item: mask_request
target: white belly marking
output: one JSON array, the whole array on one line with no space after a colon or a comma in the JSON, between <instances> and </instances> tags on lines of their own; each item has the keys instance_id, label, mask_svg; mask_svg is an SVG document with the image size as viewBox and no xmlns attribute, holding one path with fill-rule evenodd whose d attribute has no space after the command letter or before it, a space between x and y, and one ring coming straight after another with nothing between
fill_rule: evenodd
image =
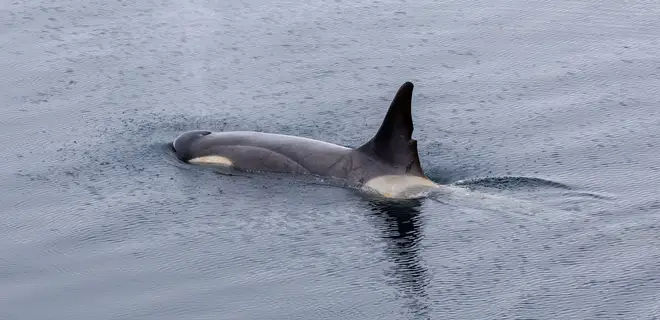
<instances>
[{"instance_id":1,"label":"white belly marking","mask_svg":"<svg viewBox=\"0 0 660 320\"><path fill-rule=\"evenodd\" d=\"M205 156L191 159L191 160L187 161L192 164L207 164L216 165L229 166L233 166L233 162L228 158L222 156L212 155L210 156Z\"/></svg>"},{"instance_id":2,"label":"white belly marking","mask_svg":"<svg viewBox=\"0 0 660 320\"><path fill-rule=\"evenodd\" d=\"M374 191L388 198L403 199L420 197L432 189L439 188L439 185L428 179L423 177L402 175L387 175L385 176L381 176L371 179L364 184L363 188L367 191Z\"/></svg>"}]
</instances>

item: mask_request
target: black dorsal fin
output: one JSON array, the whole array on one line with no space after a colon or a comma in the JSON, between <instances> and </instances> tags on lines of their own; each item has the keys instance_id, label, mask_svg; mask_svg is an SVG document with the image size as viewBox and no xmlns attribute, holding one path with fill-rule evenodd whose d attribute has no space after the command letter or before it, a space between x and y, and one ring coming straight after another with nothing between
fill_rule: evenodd
<instances>
[{"instance_id":1,"label":"black dorsal fin","mask_svg":"<svg viewBox=\"0 0 660 320\"><path fill-rule=\"evenodd\" d=\"M411 110L412 95L414 85L410 82L406 82L399 89L391 104L385 117L378 131L372 139L357 149L360 151L375 156L376 158L404 171L408 174L419 176L425 176L421 167L418 154L416 141L412 139L413 125Z\"/></svg>"}]
</instances>

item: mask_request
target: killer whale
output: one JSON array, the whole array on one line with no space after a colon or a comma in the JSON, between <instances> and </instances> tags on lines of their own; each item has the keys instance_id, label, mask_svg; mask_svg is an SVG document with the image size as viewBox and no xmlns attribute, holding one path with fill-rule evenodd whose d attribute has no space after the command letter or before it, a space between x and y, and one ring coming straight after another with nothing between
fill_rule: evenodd
<instances>
[{"instance_id":1,"label":"killer whale","mask_svg":"<svg viewBox=\"0 0 660 320\"><path fill-rule=\"evenodd\" d=\"M365 191L376 193L388 198L415 198L427 191L440 187L425 175L420 163L416 140L412 139L413 125L411 110L414 84L406 82L399 88L392 101L379 129L371 139L359 147L354 149L327 142L301 137L281 134L247 131L215 132L204 130L195 130L182 133L173 141L172 146L177 157L182 161L192 164L225 166L243 170L280 172L312 175L340 179Z\"/></svg>"}]
</instances>

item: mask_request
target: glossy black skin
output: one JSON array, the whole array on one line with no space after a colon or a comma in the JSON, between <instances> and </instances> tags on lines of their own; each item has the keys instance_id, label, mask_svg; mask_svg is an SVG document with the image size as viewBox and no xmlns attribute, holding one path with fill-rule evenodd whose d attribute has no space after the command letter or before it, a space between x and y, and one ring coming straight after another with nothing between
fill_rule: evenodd
<instances>
[{"instance_id":1,"label":"glossy black skin","mask_svg":"<svg viewBox=\"0 0 660 320\"><path fill-rule=\"evenodd\" d=\"M256 132L239 131L233 132L214 132L198 130L184 133L174 141L173 147L179 159L186 162L192 159L207 156L221 156L229 159L235 168L247 170L308 174L341 179L351 184L361 184L375 177L390 174L406 174L405 168L396 168L362 151L308 138L286 135Z\"/></svg>"}]
</instances>

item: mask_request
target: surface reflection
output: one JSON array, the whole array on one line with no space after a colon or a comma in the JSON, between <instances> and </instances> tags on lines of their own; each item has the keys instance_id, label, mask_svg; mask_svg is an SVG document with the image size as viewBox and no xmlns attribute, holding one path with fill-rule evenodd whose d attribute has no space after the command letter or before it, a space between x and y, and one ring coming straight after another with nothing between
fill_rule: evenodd
<instances>
[{"instance_id":1,"label":"surface reflection","mask_svg":"<svg viewBox=\"0 0 660 320\"><path fill-rule=\"evenodd\" d=\"M426 290L431 278L428 271L423 264L419 252L419 245L423 236L422 223L420 214L421 200L394 201L370 200L372 210L378 218L379 224L382 228L383 237L387 240L387 255L395 265L388 274L406 301L407 306L415 319L429 319L430 308L428 296Z\"/></svg>"}]
</instances>

